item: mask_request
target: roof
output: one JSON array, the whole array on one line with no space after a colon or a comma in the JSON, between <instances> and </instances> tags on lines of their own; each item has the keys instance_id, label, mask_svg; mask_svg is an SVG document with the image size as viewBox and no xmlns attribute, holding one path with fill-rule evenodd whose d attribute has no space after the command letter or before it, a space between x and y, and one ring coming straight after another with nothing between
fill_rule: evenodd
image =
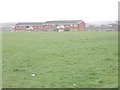
<instances>
[{"instance_id":1,"label":"roof","mask_svg":"<svg viewBox=\"0 0 120 90\"><path fill-rule=\"evenodd\" d=\"M15 24L17 25L41 25L45 23L43 22L24 22L20 23Z\"/></svg>"},{"instance_id":2,"label":"roof","mask_svg":"<svg viewBox=\"0 0 120 90\"><path fill-rule=\"evenodd\" d=\"M82 22L82 20L56 20L58 21L53 21L39 22L28 22L18 23L15 25L42 25L53 24L57 25L68 24L78 24Z\"/></svg>"},{"instance_id":3,"label":"roof","mask_svg":"<svg viewBox=\"0 0 120 90\"><path fill-rule=\"evenodd\" d=\"M78 24L83 20L60 20L56 21L48 21L45 23L52 24Z\"/></svg>"}]
</instances>

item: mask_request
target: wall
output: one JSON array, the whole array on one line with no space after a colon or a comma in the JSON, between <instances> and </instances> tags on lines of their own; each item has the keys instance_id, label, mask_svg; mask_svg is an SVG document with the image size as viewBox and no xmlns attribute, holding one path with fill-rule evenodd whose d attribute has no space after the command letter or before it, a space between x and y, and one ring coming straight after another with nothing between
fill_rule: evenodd
<instances>
[{"instance_id":1,"label":"wall","mask_svg":"<svg viewBox=\"0 0 120 90\"><path fill-rule=\"evenodd\" d=\"M86 31L86 27L84 22L83 21L79 24L78 28L79 26L79 31Z\"/></svg>"}]
</instances>

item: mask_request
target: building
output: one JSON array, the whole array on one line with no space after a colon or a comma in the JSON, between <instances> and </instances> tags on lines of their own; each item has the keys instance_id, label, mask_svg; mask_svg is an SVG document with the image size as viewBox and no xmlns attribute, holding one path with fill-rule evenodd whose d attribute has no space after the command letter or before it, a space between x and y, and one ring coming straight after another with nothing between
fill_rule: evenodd
<instances>
[{"instance_id":1,"label":"building","mask_svg":"<svg viewBox=\"0 0 120 90\"><path fill-rule=\"evenodd\" d=\"M29 32L34 31L38 32L47 31L86 31L85 22L81 20L60 20L58 21L53 21L39 22L29 22L17 23L15 26L15 31L18 32Z\"/></svg>"},{"instance_id":2,"label":"building","mask_svg":"<svg viewBox=\"0 0 120 90\"><path fill-rule=\"evenodd\" d=\"M15 31L15 27L16 23L0 23L0 32L14 32Z\"/></svg>"}]
</instances>

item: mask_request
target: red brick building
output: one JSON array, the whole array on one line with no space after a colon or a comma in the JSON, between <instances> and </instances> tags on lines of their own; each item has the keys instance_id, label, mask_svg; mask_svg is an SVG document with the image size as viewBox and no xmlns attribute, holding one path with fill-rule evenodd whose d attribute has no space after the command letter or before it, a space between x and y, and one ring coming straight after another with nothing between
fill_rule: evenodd
<instances>
[{"instance_id":1,"label":"red brick building","mask_svg":"<svg viewBox=\"0 0 120 90\"><path fill-rule=\"evenodd\" d=\"M27 32L30 31L28 32L33 31L38 31L36 32L43 31L60 31L58 30L67 31L86 31L85 22L81 20L61 20L57 21L53 21L39 22L34 22L26 23L28 22L21 23L17 23L15 27L15 31L18 32Z\"/></svg>"}]
</instances>

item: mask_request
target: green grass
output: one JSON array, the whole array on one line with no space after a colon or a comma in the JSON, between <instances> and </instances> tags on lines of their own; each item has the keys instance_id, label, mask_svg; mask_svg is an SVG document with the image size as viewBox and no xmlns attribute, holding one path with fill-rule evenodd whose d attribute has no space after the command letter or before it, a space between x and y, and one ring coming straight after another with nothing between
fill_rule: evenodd
<instances>
[{"instance_id":1,"label":"green grass","mask_svg":"<svg viewBox=\"0 0 120 90\"><path fill-rule=\"evenodd\" d=\"M0 89L2 89L2 32L0 32Z\"/></svg>"},{"instance_id":2,"label":"green grass","mask_svg":"<svg viewBox=\"0 0 120 90\"><path fill-rule=\"evenodd\" d=\"M58 88L56 87L65 88L92 88L94 87L99 88L118 87L118 39L117 32L59 32L25 32L11 32L5 33L4 31L3 36L2 51L3 65L3 81L2 83L3 87L22 87L22 88L26 87L35 88L33 87L40 88ZM32 73L34 73L37 75L35 77L31 77Z\"/></svg>"}]
</instances>

